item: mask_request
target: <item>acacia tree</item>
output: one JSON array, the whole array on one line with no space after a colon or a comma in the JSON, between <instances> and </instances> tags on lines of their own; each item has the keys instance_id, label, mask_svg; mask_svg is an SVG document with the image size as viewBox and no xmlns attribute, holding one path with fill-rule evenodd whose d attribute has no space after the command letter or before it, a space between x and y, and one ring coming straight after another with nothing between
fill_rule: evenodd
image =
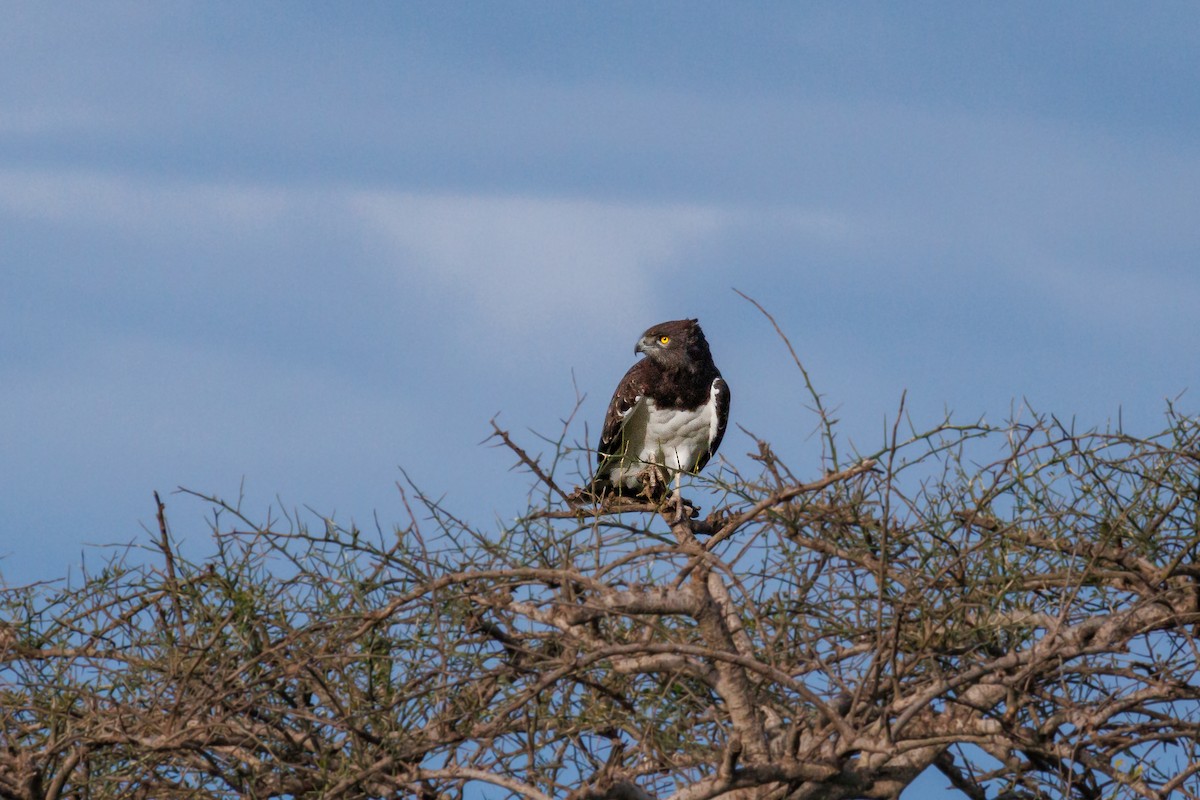
<instances>
[{"instance_id":1,"label":"acacia tree","mask_svg":"<svg viewBox=\"0 0 1200 800\"><path fill-rule=\"evenodd\" d=\"M149 557L122 557L74 582L3 590L0 631L0 798L375 797L648 798L892 798L930 768L966 799L1200 797L1197 546L1200 541L1200 423L1168 408L1166 430L1151 437L1073 430L1038 415L996 427L945 423L923 432L891 430L877 453L846 460L814 393L826 444L824 469L793 470L755 438L753 476L727 466L686 490L712 504L704 516L635 500L589 504L566 490L563 475L586 471L586 452L568 447L571 425L536 459L498 427L494 435L532 475L531 506L514 522L474 526L410 485L402 487L410 518L392 531L363 531L323 519L315 529L293 518L251 520L235 505L210 497L215 554L194 561L178 551L162 503Z\"/></svg>"}]
</instances>

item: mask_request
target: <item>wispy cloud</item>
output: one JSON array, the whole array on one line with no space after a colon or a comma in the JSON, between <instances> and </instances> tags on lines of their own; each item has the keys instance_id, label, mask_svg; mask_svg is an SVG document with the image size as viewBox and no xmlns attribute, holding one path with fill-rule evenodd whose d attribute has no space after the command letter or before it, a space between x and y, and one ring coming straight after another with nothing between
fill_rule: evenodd
<instances>
[{"instance_id":1,"label":"wispy cloud","mask_svg":"<svg viewBox=\"0 0 1200 800\"><path fill-rule=\"evenodd\" d=\"M263 186L171 180L138 175L59 169L9 169L0 170L0 209L21 217L140 233L157 231L169 232L172 237L219 225L229 231L260 226L277 220L290 209L294 211L301 198L284 190Z\"/></svg>"},{"instance_id":2,"label":"wispy cloud","mask_svg":"<svg viewBox=\"0 0 1200 800\"><path fill-rule=\"evenodd\" d=\"M39 135L51 135L58 136L96 131L101 128L110 130L119 126L124 127L116 116L86 105L72 104L68 105L32 106L27 105L0 107L0 136L25 137Z\"/></svg>"},{"instance_id":3,"label":"wispy cloud","mask_svg":"<svg viewBox=\"0 0 1200 800\"><path fill-rule=\"evenodd\" d=\"M711 253L751 253L756 240L769 241L773 257L807 259L818 249L840 253L839 273L822 275L825 282L847 285L866 279L980 281L993 288L1005 285L1085 318L1102 304L1116 325L1166 312L1177 318L1195 289L1195 278L1171 265L1197 246L1197 234L1179 219L1185 176L1200 174L1200 162L1182 157L1156 169L1136 169L1136 154L1120 143L1090 140L1058 129L1042 130L1038 141L1019 140L1007 123L966 117L941 130L943 155L960 166L920 176L927 203L906 202L906 189L868 204L767 202L757 204L603 200L550 194L423 191L330 184L194 180L108 172L18 168L0 169L0 215L58 225L69 236L114 235L169 248L166 258L105 264L113 287L134 292L137 281L180 281L192 290L218 291L234 278L243 303L255 304L300 273L334 272L387 295L392 306L421 313L418 289L440 295L438 310L449 326L480 319L510 330L537 330L569 320L593 331L605 325L636 327L655 315L667 291L685 290L699 263L712 271ZM332 264L293 257L310 237L346 253ZM905 126L910 132L939 130L932 116L912 113ZM735 261L721 271L722 285L753 265ZM1142 278L1144 259L1154 258L1157 278ZM1155 233L1136 248L1139 229ZM976 192L968 195L963 180L975 180ZM311 282L296 291L318 292Z\"/></svg>"},{"instance_id":4,"label":"wispy cloud","mask_svg":"<svg viewBox=\"0 0 1200 800\"><path fill-rule=\"evenodd\" d=\"M162 240L178 257L149 262L109 265L114 281L128 286L139 272L156 275L189 269L190 261L204 260L202 273L186 275L187 285L216 287L234 272L246 286L245 252L288 252L287 240L311 236L314 230L345 244L345 260L321 268L339 273L370 272L377 285L403 302L417 283L460 299L461 309L508 327L536 327L539 322L592 313L596 324L615 313L641 318L652 310L654 288L715 242L758 219L741 209L699 205L610 202L549 196L461 194L368 189L340 185L286 187L268 184L200 182L106 173L9 169L0 171L0 215L48 223L76 235L129 237L145 245ZM281 278L294 270L316 268L278 257L251 265L251 271ZM274 291L275 285L258 280L259 290Z\"/></svg>"},{"instance_id":5,"label":"wispy cloud","mask_svg":"<svg viewBox=\"0 0 1200 800\"><path fill-rule=\"evenodd\" d=\"M578 315L584 306L608 305L610 312L649 313L655 281L687 264L687 256L727 231L738 220L735 214L715 207L611 203L573 199L515 196L422 195L402 192L357 192L347 197L350 209L366 223L371 233L393 248L399 273L413 268L471 298L477 306L502 323L517 326L558 314Z\"/></svg>"}]
</instances>

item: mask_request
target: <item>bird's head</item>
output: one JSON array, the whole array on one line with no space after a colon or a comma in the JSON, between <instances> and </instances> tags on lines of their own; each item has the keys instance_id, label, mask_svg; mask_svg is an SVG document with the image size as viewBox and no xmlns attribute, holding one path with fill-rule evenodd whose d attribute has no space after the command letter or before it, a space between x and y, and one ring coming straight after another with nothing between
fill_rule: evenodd
<instances>
[{"instance_id":1,"label":"bird's head","mask_svg":"<svg viewBox=\"0 0 1200 800\"><path fill-rule=\"evenodd\" d=\"M707 342L696 318L661 323L651 327L644 333L635 346L635 353L642 353L665 368L674 369L695 369L710 358Z\"/></svg>"}]
</instances>

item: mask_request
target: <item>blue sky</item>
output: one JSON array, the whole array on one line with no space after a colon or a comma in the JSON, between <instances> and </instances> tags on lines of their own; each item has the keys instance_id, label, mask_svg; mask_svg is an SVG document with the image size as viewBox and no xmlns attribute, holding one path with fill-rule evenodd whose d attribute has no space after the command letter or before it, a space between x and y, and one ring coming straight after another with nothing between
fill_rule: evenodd
<instances>
[{"instance_id":1,"label":"blue sky","mask_svg":"<svg viewBox=\"0 0 1200 800\"><path fill-rule=\"evenodd\" d=\"M640 332L656 321L698 315L733 392L733 421L773 441L799 474L819 475L819 447L802 382L768 325L731 287L760 299L787 330L847 439L874 450L904 391L917 425L933 425L944 412L999 421L1024 402L1091 428L1118 418L1138 434L1159 429L1167 397L1194 413L1200 382L1200 14L1192 3L208 3L4 3L0 50L0 576L14 585L75 572L87 544L139 541L153 521L152 490L164 493L175 529L201 552L206 535L203 503L170 492L177 486L244 500L260 520L271 505L387 528L404 517L395 486L401 466L427 491L481 524L522 511L527 482L504 453L481 445L493 415L532 445L529 429L554 434L579 391L587 394L572 436L593 435ZM745 468L749 439L732 429L721 454Z\"/></svg>"},{"instance_id":2,"label":"blue sky","mask_svg":"<svg viewBox=\"0 0 1200 800\"><path fill-rule=\"evenodd\" d=\"M394 485L401 466L426 490L481 524L520 513L526 484L504 453L481 445L493 414L514 431L555 432L579 390L587 395L575 430L595 430L641 330L660 320L699 316L734 395L734 421L772 440L800 474L820 472L804 387L767 323L731 287L763 301L789 334L847 437L871 451L905 390L916 422L933 425L944 411L998 421L1023 402L1092 427L1121 417L1135 433L1157 430L1168 397L1194 412L1200 381L1200 90L1200 15L1193 4L557 3L165 3L5 3L0 56L0 574L12 584L64 575L88 543L130 542L153 520L152 490L164 492L176 529L195 543L205 540L204 505L169 493L178 486L234 498L241 490L254 517L275 503L385 527L404 518ZM749 440L732 430L722 455L745 467Z\"/></svg>"}]
</instances>

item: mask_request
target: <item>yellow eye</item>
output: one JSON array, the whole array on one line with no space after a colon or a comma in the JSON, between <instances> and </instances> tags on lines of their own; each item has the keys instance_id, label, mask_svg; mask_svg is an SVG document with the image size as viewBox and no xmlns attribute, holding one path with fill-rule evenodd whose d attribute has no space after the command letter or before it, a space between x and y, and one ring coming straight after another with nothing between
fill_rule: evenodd
<instances>
[{"instance_id":1,"label":"yellow eye","mask_svg":"<svg viewBox=\"0 0 1200 800\"><path fill-rule=\"evenodd\" d=\"M670 340L670 336L666 335L661 335L658 340L661 345L665 345L669 344Z\"/></svg>"}]
</instances>

